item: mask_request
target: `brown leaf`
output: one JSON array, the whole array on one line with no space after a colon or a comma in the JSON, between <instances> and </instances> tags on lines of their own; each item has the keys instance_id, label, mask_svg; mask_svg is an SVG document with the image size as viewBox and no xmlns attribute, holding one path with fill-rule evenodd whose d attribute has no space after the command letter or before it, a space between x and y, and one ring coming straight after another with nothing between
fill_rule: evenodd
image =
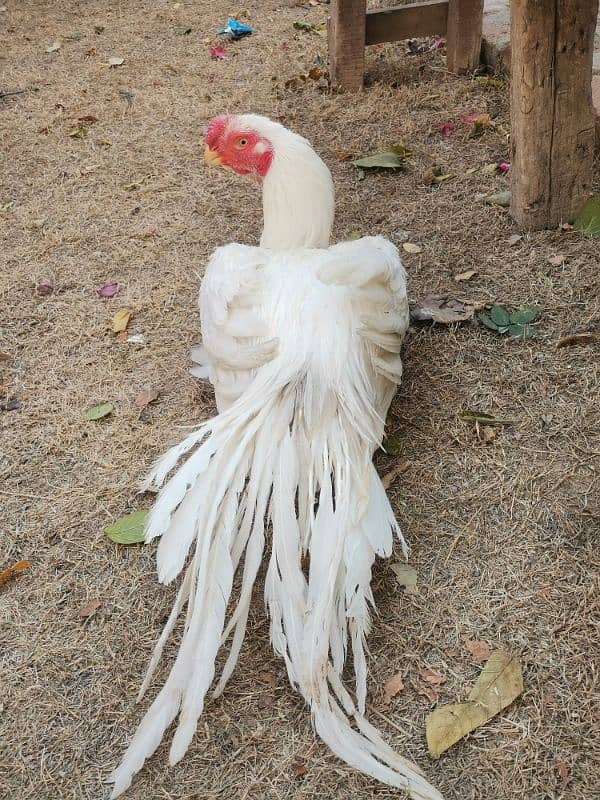
<instances>
[{"instance_id":1,"label":"brown leaf","mask_svg":"<svg viewBox=\"0 0 600 800\"><path fill-rule=\"evenodd\" d=\"M21 560L6 568L0 572L0 585L5 583L17 574L28 569L32 566L32 562L28 560Z\"/></svg>"},{"instance_id":2,"label":"brown leaf","mask_svg":"<svg viewBox=\"0 0 600 800\"><path fill-rule=\"evenodd\" d=\"M261 709L273 708L274 704L274 699L271 694L264 693L259 696L257 703L258 707Z\"/></svg>"},{"instance_id":3,"label":"brown leaf","mask_svg":"<svg viewBox=\"0 0 600 800\"><path fill-rule=\"evenodd\" d=\"M411 310L411 318L415 321L431 321L443 324L450 324L466 320L472 319L474 315L475 307L467 303L454 298L446 294L430 294L415 304Z\"/></svg>"},{"instance_id":4,"label":"brown leaf","mask_svg":"<svg viewBox=\"0 0 600 800\"><path fill-rule=\"evenodd\" d=\"M562 782L562 790L566 789L569 781L569 774L568 765L564 762L560 762L555 765L555 767Z\"/></svg>"},{"instance_id":5,"label":"brown leaf","mask_svg":"<svg viewBox=\"0 0 600 800\"><path fill-rule=\"evenodd\" d=\"M404 688L404 685L401 673L398 673L387 681L384 688L384 695L383 700L384 704L389 705L391 699L401 692Z\"/></svg>"},{"instance_id":6,"label":"brown leaf","mask_svg":"<svg viewBox=\"0 0 600 800\"><path fill-rule=\"evenodd\" d=\"M273 673L266 671L259 671L258 675L258 679L263 683L267 684L271 687L274 687L276 683L276 677Z\"/></svg>"},{"instance_id":7,"label":"brown leaf","mask_svg":"<svg viewBox=\"0 0 600 800\"><path fill-rule=\"evenodd\" d=\"M422 679L433 686L439 686L445 682L446 678L436 671L428 667L424 667L419 670L419 674Z\"/></svg>"},{"instance_id":8,"label":"brown leaf","mask_svg":"<svg viewBox=\"0 0 600 800\"><path fill-rule=\"evenodd\" d=\"M588 332L584 332L567 335L556 342L556 347L559 348L575 345L583 345L592 343L600 339L600 334L589 331Z\"/></svg>"},{"instance_id":9,"label":"brown leaf","mask_svg":"<svg viewBox=\"0 0 600 800\"><path fill-rule=\"evenodd\" d=\"M9 354L4 352L0 352L0 362L7 361L11 359L11 355Z\"/></svg>"},{"instance_id":10,"label":"brown leaf","mask_svg":"<svg viewBox=\"0 0 600 800\"><path fill-rule=\"evenodd\" d=\"M52 294L54 290L54 286L51 280L47 279L40 280L36 286L36 293L41 296L48 296Z\"/></svg>"},{"instance_id":11,"label":"brown leaf","mask_svg":"<svg viewBox=\"0 0 600 800\"><path fill-rule=\"evenodd\" d=\"M292 763L292 771L295 777L300 777L304 775L307 771L305 764L298 760Z\"/></svg>"},{"instance_id":12,"label":"brown leaf","mask_svg":"<svg viewBox=\"0 0 600 800\"><path fill-rule=\"evenodd\" d=\"M127 331L120 331L115 337L117 341L122 342L127 342L128 340L128 335Z\"/></svg>"},{"instance_id":13,"label":"brown leaf","mask_svg":"<svg viewBox=\"0 0 600 800\"><path fill-rule=\"evenodd\" d=\"M422 684L416 684L415 689L416 687L417 694L427 697L427 698L432 704L437 702L439 698L439 694L434 687L428 685Z\"/></svg>"},{"instance_id":14,"label":"brown leaf","mask_svg":"<svg viewBox=\"0 0 600 800\"><path fill-rule=\"evenodd\" d=\"M100 608L102 604L102 600L98 599L92 600L86 605L79 609L78 616L83 618L87 618L91 616Z\"/></svg>"},{"instance_id":15,"label":"brown leaf","mask_svg":"<svg viewBox=\"0 0 600 800\"><path fill-rule=\"evenodd\" d=\"M476 430L478 438L483 444L488 444L492 442L496 437L498 430L490 426L482 426L476 421Z\"/></svg>"},{"instance_id":16,"label":"brown leaf","mask_svg":"<svg viewBox=\"0 0 600 800\"><path fill-rule=\"evenodd\" d=\"M90 115L86 115L79 117L78 116L78 121L84 123L93 124L99 120L96 116L89 114Z\"/></svg>"},{"instance_id":17,"label":"brown leaf","mask_svg":"<svg viewBox=\"0 0 600 800\"><path fill-rule=\"evenodd\" d=\"M133 313L133 310L129 308L122 308L114 315L112 323L112 328L114 333L119 333L125 331L127 327L129 320Z\"/></svg>"},{"instance_id":18,"label":"brown leaf","mask_svg":"<svg viewBox=\"0 0 600 800\"><path fill-rule=\"evenodd\" d=\"M411 465L409 461L403 461L399 463L381 478L382 486L387 490L397 477L405 472L409 469Z\"/></svg>"},{"instance_id":19,"label":"brown leaf","mask_svg":"<svg viewBox=\"0 0 600 800\"><path fill-rule=\"evenodd\" d=\"M475 270L467 270L467 271L460 273L454 275L454 281L459 282L468 281L479 273Z\"/></svg>"},{"instance_id":20,"label":"brown leaf","mask_svg":"<svg viewBox=\"0 0 600 800\"><path fill-rule=\"evenodd\" d=\"M161 390L156 386L146 385L135 399L135 405L140 408L143 408L158 398Z\"/></svg>"},{"instance_id":21,"label":"brown leaf","mask_svg":"<svg viewBox=\"0 0 600 800\"><path fill-rule=\"evenodd\" d=\"M566 256L563 254L558 254L553 256L552 256L547 259L550 264L557 267L563 265L566 260Z\"/></svg>"},{"instance_id":22,"label":"brown leaf","mask_svg":"<svg viewBox=\"0 0 600 800\"><path fill-rule=\"evenodd\" d=\"M484 662L489 658L491 651L490 647L484 642L480 640L471 640L466 636L462 636L465 646L465 647L469 652L474 663L479 664Z\"/></svg>"},{"instance_id":23,"label":"brown leaf","mask_svg":"<svg viewBox=\"0 0 600 800\"><path fill-rule=\"evenodd\" d=\"M418 245L414 243L409 242L405 242L401 245L405 251L411 254L418 254L422 252L422 248Z\"/></svg>"}]
</instances>

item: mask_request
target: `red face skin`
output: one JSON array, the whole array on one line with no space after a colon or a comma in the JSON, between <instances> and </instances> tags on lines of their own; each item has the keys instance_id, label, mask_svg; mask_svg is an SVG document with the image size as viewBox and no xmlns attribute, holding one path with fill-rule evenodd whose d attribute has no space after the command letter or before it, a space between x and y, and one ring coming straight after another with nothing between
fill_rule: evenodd
<instances>
[{"instance_id":1,"label":"red face skin","mask_svg":"<svg viewBox=\"0 0 600 800\"><path fill-rule=\"evenodd\" d=\"M273 149L270 142L253 130L243 131L234 128L230 130L231 117L222 116L214 119L209 123L205 137L206 145L205 158L210 163L226 167L241 175L253 177L260 181L267 174L273 158Z\"/></svg>"}]
</instances>

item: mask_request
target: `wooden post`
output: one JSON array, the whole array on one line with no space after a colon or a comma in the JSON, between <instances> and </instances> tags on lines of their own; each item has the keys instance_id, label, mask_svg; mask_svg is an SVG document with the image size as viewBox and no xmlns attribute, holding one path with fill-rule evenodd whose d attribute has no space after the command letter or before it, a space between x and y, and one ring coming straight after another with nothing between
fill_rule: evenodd
<instances>
[{"instance_id":1,"label":"wooden post","mask_svg":"<svg viewBox=\"0 0 600 800\"><path fill-rule=\"evenodd\" d=\"M591 83L594 34L598 9L598 0L511 0L511 30L512 46L511 69L511 149L512 215L522 227L532 229L550 228L572 221L588 196L591 186L594 143L594 125L591 96Z\"/></svg>"},{"instance_id":2,"label":"wooden post","mask_svg":"<svg viewBox=\"0 0 600 800\"><path fill-rule=\"evenodd\" d=\"M447 51L447 63L448 69L456 73L471 72L479 66L481 53L482 23L483 19L483 0L449 0L446 35Z\"/></svg>"},{"instance_id":3,"label":"wooden post","mask_svg":"<svg viewBox=\"0 0 600 800\"><path fill-rule=\"evenodd\" d=\"M349 90L357 90L363 87L365 56L366 0L332 0L328 30L329 48L330 72L331 83L333 87Z\"/></svg>"}]
</instances>

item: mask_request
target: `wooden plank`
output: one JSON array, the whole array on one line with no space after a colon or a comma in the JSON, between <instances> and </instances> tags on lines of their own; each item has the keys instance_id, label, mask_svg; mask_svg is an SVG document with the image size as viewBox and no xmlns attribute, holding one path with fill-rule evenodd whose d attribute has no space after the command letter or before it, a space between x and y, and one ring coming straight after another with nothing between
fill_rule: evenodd
<instances>
[{"instance_id":1,"label":"wooden plank","mask_svg":"<svg viewBox=\"0 0 600 800\"><path fill-rule=\"evenodd\" d=\"M511 150L512 215L522 227L530 229L553 228L564 222L572 221L588 196L591 188L594 139L594 124L591 95L593 41L599 0L511 0L512 55L511 70Z\"/></svg>"},{"instance_id":2,"label":"wooden plank","mask_svg":"<svg viewBox=\"0 0 600 800\"><path fill-rule=\"evenodd\" d=\"M368 45L417 37L436 35L444 36L446 32L448 9L448 0L424 0L414 4L386 9L369 11L366 16L366 34L365 43Z\"/></svg>"},{"instance_id":3,"label":"wooden plank","mask_svg":"<svg viewBox=\"0 0 600 800\"><path fill-rule=\"evenodd\" d=\"M359 90L363 85L365 52L366 0L331 0L328 30L330 71L331 83L333 87L354 91Z\"/></svg>"},{"instance_id":4,"label":"wooden plank","mask_svg":"<svg viewBox=\"0 0 600 800\"><path fill-rule=\"evenodd\" d=\"M480 62L483 15L483 0L449 0L446 36L447 50L447 63L448 69L458 74L472 71L478 67Z\"/></svg>"}]
</instances>

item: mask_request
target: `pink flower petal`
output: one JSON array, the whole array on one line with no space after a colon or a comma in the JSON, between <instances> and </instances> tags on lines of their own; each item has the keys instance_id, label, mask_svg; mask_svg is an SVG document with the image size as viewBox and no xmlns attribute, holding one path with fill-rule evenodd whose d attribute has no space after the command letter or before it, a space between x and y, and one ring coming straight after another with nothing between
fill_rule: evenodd
<instances>
[{"instance_id":1,"label":"pink flower petal","mask_svg":"<svg viewBox=\"0 0 600 800\"><path fill-rule=\"evenodd\" d=\"M119 284L115 282L113 283L108 283L96 288L96 292L100 297L109 298L113 297L118 292L119 288Z\"/></svg>"},{"instance_id":2,"label":"pink flower petal","mask_svg":"<svg viewBox=\"0 0 600 800\"><path fill-rule=\"evenodd\" d=\"M501 161L497 166L497 170L503 174L505 174L509 171L510 167L509 163L505 161Z\"/></svg>"},{"instance_id":3,"label":"pink flower petal","mask_svg":"<svg viewBox=\"0 0 600 800\"><path fill-rule=\"evenodd\" d=\"M467 125L473 124L478 118L480 115L478 112L467 115L465 115L461 116L462 122Z\"/></svg>"},{"instance_id":4,"label":"pink flower petal","mask_svg":"<svg viewBox=\"0 0 600 800\"><path fill-rule=\"evenodd\" d=\"M450 121L442 122L436 124L436 129L440 132L442 136L447 137L451 136L455 130L455 126L454 122Z\"/></svg>"},{"instance_id":5,"label":"pink flower petal","mask_svg":"<svg viewBox=\"0 0 600 800\"><path fill-rule=\"evenodd\" d=\"M221 46L214 46L209 49L210 57L215 60L222 60L228 58L225 49Z\"/></svg>"},{"instance_id":6,"label":"pink flower petal","mask_svg":"<svg viewBox=\"0 0 600 800\"><path fill-rule=\"evenodd\" d=\"M434 51L443 47L446 45L446 40L442 37L437 37L432 44L429 49L430 51Z\"/></svg>"}]
</instances>

